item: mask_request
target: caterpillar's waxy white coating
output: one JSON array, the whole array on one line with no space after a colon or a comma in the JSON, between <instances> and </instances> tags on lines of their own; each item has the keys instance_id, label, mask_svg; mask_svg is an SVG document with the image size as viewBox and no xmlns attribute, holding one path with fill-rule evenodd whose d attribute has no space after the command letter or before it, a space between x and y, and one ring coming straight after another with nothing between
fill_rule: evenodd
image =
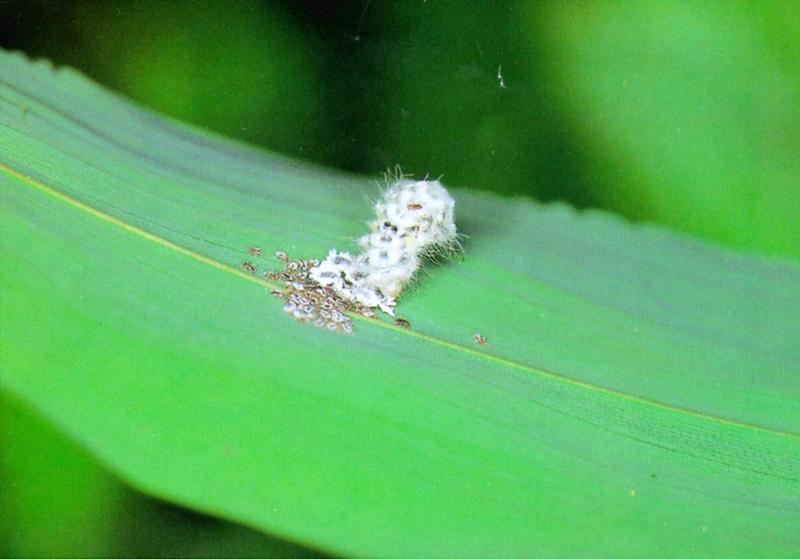
<instances>
[{"instance_id":1,"label":"caterpillar's waxy white coating","mask_svg":"<svg viewBox=\"0 0 800 559\"><path fill-rule=\"evenodd\" d=\"M393 316L396 300L403 288L413 277L420 265L420 258L426 253L453 246L457 241L457 233L454 221L454 200L439 181L400 179L390 186L375 205L376 219L369 224L370 232L358 239L363 252L357 255L332 249L325 260L310 271L311 277L321 285L331 287L342 298L373 308L377 307Z\"/></svg>"}]
</instances>

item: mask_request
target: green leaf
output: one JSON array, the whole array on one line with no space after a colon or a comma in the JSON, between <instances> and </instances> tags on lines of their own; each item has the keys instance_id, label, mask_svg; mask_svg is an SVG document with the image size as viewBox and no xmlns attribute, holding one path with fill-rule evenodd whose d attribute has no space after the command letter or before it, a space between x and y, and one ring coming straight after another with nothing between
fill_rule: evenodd
<instances>
[{"instance_id":1,"label":"green leaf","mask_svg":"<svg viewBox=\"0 0 800 559\"><path fill-rule=\"evenodd\" d=\"M321 256L331 247L347 249L369 215L373 183L266 154L150 114L102 90L74 72L4 53L0 58L0 241L2 248L0 383L98 455L117 474L148 493L337 554L377 556L794 556L800 542L800 267L790 262L739 255L651 226L631 226L609 215L454 189L460 230L469 235L463 259L429 269L414 290L402 296L399 312L413 324L410 332L381 321L358 320L354 336L337 335L289 320L260 278L240 270L250 244L303 257ZM477 331L490 340L486 346L472 344ZM263 270L278 266L274 259L258 260Z\"/></svg>"},{"instance_id":2,"label":"green leaf","mask_svg":"<svg viewBox=\"0 0 800 559\"><path fill-rule=\"evenodd\" d=\"M210 518L142 496L122 485L80 448L12 398L0 391L0 509L3 513L0 529L0 557L174 557L181 556L204 557L316 557L314 553L233 524Z\"/></svg>"},{"instance_id":3,"label":"green leaf","mask_svg":"<svg viewBox=\"0 0 800 559\"><path fill-rule=\"evenodd\" d=\"M722 3L678 2L659 3L635 2L551 3L545 10L533 9L528 19L537 30L534 36L548 47L544 75L553 76L553 87L576 123L579 149L576 159L587 156L588 176L600 203L613 204L640 219L650 219L745 248L800 258L800 221L797 210L800 205L800 110L800 52L797 31L800 20L800 3L780 1L763 5L740 0Z\"/></svg>"},{"instance_id":4,"label":"green leaf","mask_svg":"<svg viewBox=\"0 0 800 559\"><path fill-rule=\"evenodd\" d=\"M110 520L120 504L121 486L106 472L68 440L56 433L39 418L27 412L22 405L0 392L0 507L3 514L0 524L0 555L5 557L106 556L111 554L109 543L117 526Z\"/></svg>"}]
</instances>

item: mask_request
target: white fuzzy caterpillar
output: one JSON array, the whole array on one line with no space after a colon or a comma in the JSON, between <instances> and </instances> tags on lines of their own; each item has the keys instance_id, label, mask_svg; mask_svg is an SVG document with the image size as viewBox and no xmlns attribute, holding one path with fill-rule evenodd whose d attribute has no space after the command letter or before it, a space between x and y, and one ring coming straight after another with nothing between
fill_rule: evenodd
<instances>
[{"instance_id":1,"label":"white fuzzy caterpillar","mask_svg":"<svg viewBox=\"0 0 800 559\"><path fill-rule=\"evenodd\" d=\"M325 260L310 271L310 277L323 286L329 286L342 298L370 308L378 308L393 316L396 299L420 267L421 258L436 251L457 246L457 234L454 219L454 200L439 181L416 181L400 178L385 191L382 199L375 204L376 219L369 224L370 231L358 240L363 252L356 255L332 249Z\"/></svg>"}]
</instances>

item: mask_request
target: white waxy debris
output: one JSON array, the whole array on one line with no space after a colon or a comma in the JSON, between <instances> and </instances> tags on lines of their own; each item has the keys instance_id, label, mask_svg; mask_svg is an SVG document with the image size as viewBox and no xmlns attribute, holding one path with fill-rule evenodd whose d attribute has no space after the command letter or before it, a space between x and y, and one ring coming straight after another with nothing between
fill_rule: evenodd
<instances>
[{"instance_id":1,"label":"white waxy debris","mask_svg":"<svg viewBox=\"0 0 800 559\"><path fill-rule=\"evenodd\" d=\"M420 267L421 257L426 254L450 250L457 245L457 234L454 218L454 200L439 181L400 179L390 186L375 206L376 217L369 225L370 231L358 240L363 252L356 255L332 249L325 260L310 270L310 277L321 285L332 288L342 298L370 308L378 308L393 316L397 298Z\"/></svg>"},{"instance_id":2,"label":"white waxy debris","mask_svg":"<svg viewBox=\"0 0 800 559\"><path fill-rule=\"evenodd\" d=\"M294 260L281 250L274 255L284 266L284 270L265 273L265 278L283 283L283 289L271 292L285 300L284 311L300 321L338 332L351 334L353 326L349 311L371 318L375 317L374 309L378 308L393 316L397 298L418 270L424 257L453 251L458 246L454 215L454 201L445 188L437 181L413 181L401 177L389 186L375 206L375 219L369 223L369 231L357 241L363 251L356 255L331 249L324 260ZM408 328L408 320L398 318L395 323Z\"/></svg>"}]
</instances>

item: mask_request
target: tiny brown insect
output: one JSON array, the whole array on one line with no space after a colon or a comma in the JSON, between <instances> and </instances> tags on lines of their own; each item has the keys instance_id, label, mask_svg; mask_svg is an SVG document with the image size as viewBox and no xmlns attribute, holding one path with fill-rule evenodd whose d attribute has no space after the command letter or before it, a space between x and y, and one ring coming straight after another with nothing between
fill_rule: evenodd
<instances>
[{"instance_id":1,"label":"tiny brown insect","mask_svg":"<svg viewBox=\"0 0 800 559\"><path fill-rule=\"evenodd\" d=\"M250 273L256 273L257 271L256 267L250 262L246 261L241 264L241 265L244 270Z\"/></svg>"},{"instance_id":2,"label":"tiny brown insect","mask_svg":"<svg viewBox=\"0 0 800 559\"><path fill-rule=\"evenodd\" d=\"M263 250L259 247L254 246L250 246L248 249L248 253L253 256L257 257L261 256Z\"/></svg>"},{"instance_id":3,"label":"tiny brown insect","mask_svg":"<svg viewBox=\"0 0 800 559\"><path fill-rule=\"evenodd\" d=\"M406 329L410 329L410 325L409 321L403 318L397 317L394 320L394 324L402 327Z\"/></svg>"},{"instance_id":4,"label":"tiny brown insect","mask_svg":"<svg viewBox=\"0 0 800 559\"><path fill-rule=\"evenodd\" d=\"M488 344L488 339L482 335L478 333L476 333L473 337L473 342L479 345L484 345Z\"/></svg>"},{"instance_id":5,"label":"tiny brown insect","mask_svg":"<svg viewBox=\"0 0 800 559\"><path fill-rule=\"evenodd\" d=\"M407 209L412 210L418 210L423 208L424 207L420 204L416 203L412 203L407 205Z\"/></svg>"},{"instance_id":6,"label":"tiny brown insect","mask_svg":"<svg viewBox=\"0 0 800 559\"><path fill-rule=\"evenodd\" d=\"M279 251L275 253L275 257L282 262L287 263L289 259L287 254L285 252Z\"/></svg>"}]
</instances>

